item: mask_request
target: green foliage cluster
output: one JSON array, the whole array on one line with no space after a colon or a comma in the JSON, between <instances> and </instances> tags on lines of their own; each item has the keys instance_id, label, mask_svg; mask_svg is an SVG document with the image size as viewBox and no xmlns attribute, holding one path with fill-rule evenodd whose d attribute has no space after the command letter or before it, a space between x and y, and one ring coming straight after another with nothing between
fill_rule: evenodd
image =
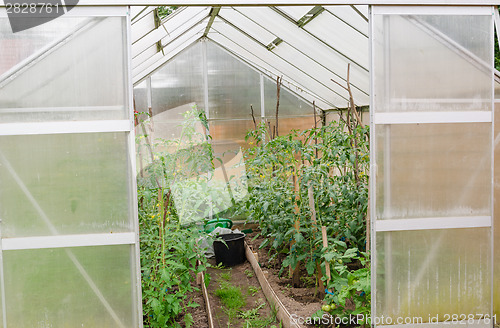
<instances>
[{"instance_id":1,"label":"green foliage cluster","mask_svg":"<svg viewBox=\"0 0 500 328\"><path fill-rule=\"evenodd\" d=\"M191 284L196 274L204 269L204 265L197 266L196 263L202 250L196 245L194 236L197 236L197 229L190 227L183 227L171 219L164 227L161 222L161 209L155 211L147 210L156 207L157 199L145 198L139 216L140 226L143 311L145 327L182 327L177 321L182 313L186 327L190 327L192 323L192 316L187 312L187 308L200 306L188 299L189 293L199 289ZM147 202L152 206L143 206Z\"/></svg>"},{"instance_id":2,"label":"green foliage cluster","mask_svg":"<svg viewBox=\"0 0 500 328\"><path fill-rule=\"evenodd\" d=\"M364 252L360 252L355 248L348 248L345 242L334 240L334 244L325 249L322 258L333 265L331 272L332 278L328 285L327 288L335 293L325 295L325 304L331 304L330 314L342 317L345 316L362 314L364 318L369 318L371 311L371 280L369 262L369 254ZM318 314L321 318L323 311L320 310ZM349 268L356 264L356 270Z\"/></svg>"},{"instance_id":3,"label":"green foliage cluster","mask_svg":"<svg viewBox=\"0 0 500 328\"><path fill-rule=\"evenodd\" d=\"M188 308L200 306L189 299L189 294L199 289L191 284L197 273L205 270L206 260L202 255L204 250L199 247L196 241L201 234L195 224L185 224L180 219L178 206L174 206L171 185L210 170L212 161L212 154L208 139L196 129L196 122L199 122L200 111L187 112L180 138L167 141L163 140L155 141L154 145L149 142L144 143L144 139L149 139L146 134L138 137L139 147L147 147L153 162L145 168L138 180L139 217L140 233L144 327L181 327L179 321L183 321L186 327L191 327L193 320L192 315L187 312ZM145 131L144 123L140 123ZM198 267L197 261L202 262Z\"/></svg>"},{"instance_id":4,"label":"green foliage cluster","mask_svg":"<svg viewBox=\"0 0 500 328\"><path fill-rule=\"evenodd\" d=\"M299 262L303 263L309 275L317 276L318 267L325 273L324 261L329 262L332 269L332 280L328 288L335 296L327 295L326 301L335 302L342 313L348 314L345 302L349 298L356 303L356 311L369 312L370 294L368 254L364 253L366 240L366 217L368 201L368 185L369 153L368 128L358 125L353 128L341 121L300 132L294 131L289 134L271 139L264 124L260 125L257 129L248 133L247 141L252 147L245 152L248 175L249 195L244 207L250 220L259 222L262 235L266 237L261 247L270 246L274 257L281 253L287 255L282 262L282 273L289 266L295 268ZM328 249L322 246L321 226L326 226L329 245ZM313 223L310 205L311 196L313 198L317 222Z\"/></svg>"}]
</instances>

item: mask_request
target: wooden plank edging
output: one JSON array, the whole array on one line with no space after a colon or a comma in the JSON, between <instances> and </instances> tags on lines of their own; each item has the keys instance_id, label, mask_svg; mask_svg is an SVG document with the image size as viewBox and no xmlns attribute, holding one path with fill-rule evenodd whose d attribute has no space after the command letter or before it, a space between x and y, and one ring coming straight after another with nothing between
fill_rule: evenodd
<instances>
[{"instance_id":1,"label":"wooden plank edging","mask_svg":"<svg viewBox=\"0 0 500 328\"><path fill-rule=\"evenodd\" d=\"M289 312L285 307L278 297L275 291L271 287L255 257L253 252L245 241L245 251L247 259L250 263L261 286L261 288L267 299L269 303L273 305L277 312L277 318L282 322L283 328L305 328L298 323L291 320L291 316Z\"/></svg>"},{"instance_id":2,"label":"wooden plank edging","mask_svg":"<svg viewBox=\"0 0 500 328\"><path fill-rule=\"evenodd\" d=\"M214 328L213 316L212 315L209 298L207 289L205 284L205 280L204 271L201 272L197 274L197 283L201 285L202 294L205 302L205 304L207 315L208 324L209 328Z\"/></svg>"}]
</instances>

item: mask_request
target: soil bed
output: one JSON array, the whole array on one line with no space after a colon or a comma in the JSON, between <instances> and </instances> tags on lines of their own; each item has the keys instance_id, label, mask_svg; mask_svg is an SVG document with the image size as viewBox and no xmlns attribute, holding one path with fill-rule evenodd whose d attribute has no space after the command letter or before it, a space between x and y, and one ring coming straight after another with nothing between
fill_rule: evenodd
<instances>
[{"instance_id":1,"label":"soil bed","mask_svg":"<svg viewBox=\"0 0 500 328\"><path fill-rule=\"evenodd\" d=\"M215 260L211 258L210 262L214 267L208 268L205 274L205 281L210 299L210 304L214 320L214 328L221 328L233 327L238 328L269 328L273 326L278 327L275 317L275 312L268 303L260 287L259 283L249 262L247 261L241 264L228 268L221 268L215 267ZM239 289L243 300L241 307L231 310L223 301L224 296L220 296L222 292L234 288ZM255 311L255 315L251 314Z\"/></svg>"},{"instance_id":2,"label":"soil bed","mask_svg":"<svg viewBox=\"0 0 500 328\"><path fill-rule=\"evenodd\" d=\"M259 249L259 247L265 238L260 236L254 240L254 237L259 233L258 229L253 228L254 232L247 234L246 241L253 250L258 253L258 258L259 264L264 272L267 271L267 279L281 301L288 310L292 318L296 317L305 319L311 316L321 308L322 304L314 285L314 280L311 281L305 270L301 271L301 287L292 287L292 281L288 276L287 272L283 274L283 277L279 277L279 272L281 268L281 263L286 255L280 254L269 263L269 246ZM320 327L330 327L330 325L323 325ZM313 328L318 326L309 326ZM309 327L307 324L303 326Z\"/></svg>"}]
</instances>

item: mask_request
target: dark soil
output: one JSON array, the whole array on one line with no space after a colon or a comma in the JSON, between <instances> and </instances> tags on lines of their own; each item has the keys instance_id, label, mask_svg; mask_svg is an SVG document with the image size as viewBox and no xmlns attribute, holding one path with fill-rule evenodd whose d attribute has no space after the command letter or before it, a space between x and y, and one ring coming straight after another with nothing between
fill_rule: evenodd
<instances>
[{"instance_id":1,"label":"dark soil","mask_svg":"<svg viewBox=\"0 0 500 328\"><path fill-rule=\"evenodd\" d=\"M305 320L316 312L321 309L322 303L318 292L314 286L315 282L309 278L309 276L304 268L300 269L301 287L292 287L292 281L288 276L288 272L283 272L283 277L279 277L279 272L281 268L281 263L286 255L284 254L279 254L271 261L269 261L269 246L259 249L261 244L265 238L259 237L254 240L254 238L258 233L258 229L254 228L254 232L247 234L246 240L250 247L258 253L258 258L259 264L264 272L268 271L267 279L281 301L294 319L299 317ZM320 327L330 327L330 325L323 325Z\"/></svg>"},{"instance_id":2,"label":"dark soil","mask_svg":"<svg viewBox=\"0 0 500 328\"><path fill-rule=\"evenodd\" d=\"M246 311L253 309L264 303L266 304L258 311L258 318L262 319L275 316L273 311L269 305L263 293L250 263L247 261L243 263L229 268L218 269L214 267L208 268L205 280L209 278L208 292L210 299L210 305L212 310L212 314L214 318L214 327L219 328L235 327L240 328L246 328L246 323L245 319L236 317L229 322L228 318L220 298L215 295L215 291L220 288L221 281L229 282L232 285L240 288L244 297L246 298L246 305L240 309L240 313ZM210 264L215 265L215 260L212 260ZM264 327L268 328L274 324L270 324ZM274 325L279 326L275 321ZM252 286L256 289L248 288ZM230 276L230 280L226 279Z\"/></svg>"}]
</instances>

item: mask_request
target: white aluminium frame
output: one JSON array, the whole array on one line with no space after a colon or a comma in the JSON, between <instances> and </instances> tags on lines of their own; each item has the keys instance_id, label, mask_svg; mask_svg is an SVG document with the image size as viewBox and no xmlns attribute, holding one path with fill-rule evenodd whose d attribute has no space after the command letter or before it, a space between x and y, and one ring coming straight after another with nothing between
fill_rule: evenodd
<instances>
[{"instance_id":1,"label":"white aluminium frame","mask_svg":"<svg viewBox=\"0 0 500 328\"><path fill-rule=\"evenodd\" d=\"M377 262L377 232L423 230L469 228L490 228L491 252L489 263L491 267L490 277L491 291L490 318L493 314L493 254L494 237L493 233L494 189L493 175L494 169L494 149L495 145L494 138L494 70L491 68L491 111L432 112L376 112L374 97L374 70L375 63L373 50L375 43L373 39L374 23L374 15L476 15L493 16L494 9L483 2L484 7L462 7L440 6L425 7L419 6L370 6L370 95L370 148L370 188L369 193L370 205L372 263L371 264L372 307L371 311L372 317L372 325L378 327L389 328L420 327L424 328L436 326L436 323L424 324L408 324L402 323L388 326L374 323L373 319L377 318L376 280ZM454 217L377 220L376 209L377 162L376 143L376 131L378 125L436 123L466 123L491 123L491 215L487 216ZM488 324L485 320L476 320L475 324L467 324L472 327L492 327L491 320ZM457 326L462 324L450 322L445 325ZM492 52L494 47L492 37L491 44ZM386 175L386 179L391 177Z\"/></svg>"},{"instance_id":2,"label":"white aluminium frame","mask_svg":"<svg viewBox=\"0 0 500 328\"><path fill-rule=\"evenodd\" d=\"M3 318L3 327L7 327L7 321L3 268L3 251L32 249L65 248L66 253L100 301L119 327L126 327L121 319L112 308L72 251L72 247L126 245L131 246L131 275L136 280L132 281L133 303L137 305L133 312L133 317L139 328L143 328L142 309L141 276L138 214L136 177L135 139L132 78L131 25L130 8L125 6L107 7L103 6L95 7L78 6L63 15L67 17L124 17L122 32L124 36L124 78L123 87L126 91L125 108L127 119L86 121L52 122L0 123L0 136L89 133L104 133L121 132L126 134L127 146L127 164L129 172L129 214L131 222L131 231L118 233L103 233L68 235L59 234L21 179L17 175L0 151L0 161L13 173L13 177L31 204L45 222L52 234L48 236L21 237L0 239L0 278ZM82 110L83 108L23 108L18 110L33 111L69 111ZM92 110L123 110L123 107L116 108L112 107L91 107ZM0 18L7 17L5 9L0 3ZM2 111L7 112L17 111L11 108Z\"/></svg>"}]
</instances>

